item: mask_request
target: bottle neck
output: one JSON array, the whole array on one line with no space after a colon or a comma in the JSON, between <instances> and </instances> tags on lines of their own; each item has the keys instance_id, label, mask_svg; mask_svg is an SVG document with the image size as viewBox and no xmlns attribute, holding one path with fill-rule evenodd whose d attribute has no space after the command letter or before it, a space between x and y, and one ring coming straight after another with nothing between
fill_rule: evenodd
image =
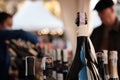
<instances>
[{"instance_id":1,"label":"bottle neck","mask_svg":"<svg viewBox=\"0 0 120 80\"><path fill-rule=\"evenodd\" d=\"M77 31L76 32L78 37L83 36L87 37L88 35L89 37L89 29L87 25L82 25L78 27L77 26Z\"/></svg>"}]
</instances>

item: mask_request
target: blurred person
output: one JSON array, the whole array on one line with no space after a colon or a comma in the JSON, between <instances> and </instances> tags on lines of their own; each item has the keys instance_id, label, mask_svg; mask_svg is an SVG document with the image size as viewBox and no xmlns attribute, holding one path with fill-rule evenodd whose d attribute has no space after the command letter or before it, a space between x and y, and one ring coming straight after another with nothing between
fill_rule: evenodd
<instances>
[{"instance_id":1,"label":"blurred person","mask_svg":"<svg viewBox=\"0 0 120 80\"><path fill-rule=\"evenodd\" d=\"M91 35L91 39L93 43L96 53L97 52L104 50L109 50L107 51L113 50L117 50L119 54L118 55L119 59L118 57L118 68L120 67L120 23L117 17L116 16L114 6L114 2L111 0L100 0L96 5L94 9L97 10L99 16L102 22L102 24L93 30L92 34ZM118 69L119 77L120 77L120 69Z\"/></svg>"},{"instance_id":2,"label":"blurred person","mask_svg":"<svg viewBox=\"0 0 120 80\"><path fill-rule=\"evenodd\" d=\"M66 44L64 38L63 40L63 36L57 36L53 41L54 46L55 44L55 48L64 49L66 48Z\"/></svg>"},{"instance_id":3,"label":"blurred person","mask_svg":"<svg viewBox=\"0 0 120 80\"><path fill-rule=\"evenodd\" d=\"M0 80L9 80L8 78L8 74L10 63L10 55L7 49L7 44L5 43L7 39L8 40L14 39L18 39L20 38L24 40L29 41L34 44L37 44L39 42L36 36L28 32L21 30L11 30L12 28L12 24L13 20L12 19L12 15L9 14L4 12L0 12Z\"/></svg>"},{"instance_id":4,"label":"blurred person","mask_svg":"<svg viewBox=\"0 0 120 80\"><path fill-rule=\"evenodd\" d=\"M48 49L49 50L55 49L54 48L54 44L52 42L53 40L51 35L43 35L45 36L40 36L42 37L40 45L41 48L45 48L45 45Z\"/></svg>"}]
</instances>

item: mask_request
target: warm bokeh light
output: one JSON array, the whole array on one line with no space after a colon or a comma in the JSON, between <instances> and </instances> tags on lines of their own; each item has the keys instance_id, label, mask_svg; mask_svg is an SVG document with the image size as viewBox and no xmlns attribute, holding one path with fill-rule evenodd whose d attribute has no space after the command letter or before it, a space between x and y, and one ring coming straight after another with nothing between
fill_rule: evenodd
<instances>
[{"instance_id":1,"label":"warm bokeh light","mask_svg":"<svg viewBox=\"0 0 120 80\"><path fill-rule=\"evenodd\" d=\"M61 11L60 2L59 4L58 0L43 0L46 8L54 15L58 17L59 19L61 16Z\"/></svg>"},{"instance_id":2,"label":"warm bokeh light","mask_svg":"<svg viewBox=\"0 0 120 80\"><path fill-rule=\"evenodd\" d=\"M41 30L41 34L48 34L49 33L49 29L47 28Z\"/></svg>"},{"instance_id":3,"label":"warm bokeh light","mask_svg":"<svg viewBox=\"0 0 120 80\"><path fill-rule=\"evenodd\" d=\"M61 29L57 29L56 31L58 35L62 35L63 34L63 30Z\"/></svg>"},{"instance_id":4,"label":"warm bokeh light","mask_svg":"<svg viewBox=\"0 0 120 80\"><path fill-rule=\"evenodd\" d=\"M19 10L21 9L21 7L25 4L23 3L27 0L0 0L0 11L5 11L9 13L14 14ZM59 18L61 18L61 9L59 1L57 0L40 0L43 1L43 2L45 6L51 13ZM30 0L33 1L38 1L36 0ZM12 10L12 11L11 12L11 10Z\"/></svg>"}]
</instances>

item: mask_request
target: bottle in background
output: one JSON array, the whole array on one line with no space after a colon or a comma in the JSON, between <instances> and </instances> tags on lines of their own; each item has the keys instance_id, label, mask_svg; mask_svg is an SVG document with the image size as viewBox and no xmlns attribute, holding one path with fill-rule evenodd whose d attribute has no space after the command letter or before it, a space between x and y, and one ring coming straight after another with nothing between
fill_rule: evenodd
<instances>
[{"instance_id":1,"label":"bottle in background","mask_svg":"<svg viewBox=\"0 0 120 80\"><path fill-rule=\"evenodd\" d=\"M62 67L62 60L61 51L62 53L61 49L57 49L57 80L63 80L63 76Z\"/></svg>"},{"instance_id":2,"label":"bottle in background","mask_svg":"<svg viewBox=\"0 0 120 80\"><path fill-rule=\"evenodd\" d=\"M47 76L46 65L46 57L43 57L41 65L41 67L43 70L43 80L46 80Z\"/></svg>"},{"instance_id":3,"label":"bottle in background","mask_svg":"<svg viewBox=\"0 0 120 80\"><path fill-rule=\"evenodd\" d=\"M52 77L55 79L57 79L57 72L56 71L57 65L56 61L57 63L56 59L57 61L57 55L56 50L51 51L53 52L53 66Z\"/></svg>"},{"instance_id":4,"label":"bottle in background","mask_svg":"<svg viewBox=\"0 0 120 80\"><path fill-rule=\"evenodd\" d=\"M98 68L100 75L102 79L103 80L107 80L106 77L104 65L104 58L103 57L104 53L101 51L102 52L97 52L97 56L98 64Z\"/></svg>"},{"instance_id":5,"label":"bottle in background","mask_svg":"<svg viewBox=\"0 0 120 80\"><path fill-rule=\"evenodd\" d=\"M52 73L53 65L52 58L51 57L47 57L46 60L46 73L48 78L51 78L52 77Z\"/></svg>"},{"instance_id":6,"label":"bottle in background","mask_svg":"<svg viewBox=\"0 0 120 80\"><path fill-rule=\"evenodd\" d=\"M65 48L63 51L62 58L63 70L63 80L67 79L66 78L66 76L68 72L68 64L67 66L68 62L68 52Z\"/></svg>"},{"instance_id":7,"label":"bottle in background","mask_svg":"<svg viewBox=\"0 0 120 80\"><path fill-rule=\"evenodd\" d=\"M102 54L103 58L104 70L105 70L106 80L110 79L109 78L109 73L108 60L108 50L103 50L103 56Z\"/></svg>"},{"instance_id":8,"label":"bottle in background","mask_svg":"<svg viewBox=\"0 0 120 80\"><path fill-rule=\"evenodd\" d=\"M116 51L110 51L109 56L109 69L110 79L108 80L119 80L117 68L118 54L118 52Z\"/></svg>"},{"instance_id":9,"label":"bottle in background","mask_svg":"<svg viewBox=\"0 0 120 80\"><path fill-rule=\"evenodd\" d=\"M25 77L26 75L25 80L35 80L35 57L31 56L27 56L25 59L25 69L26 67L25 75Z\"/></svg>"}]
</instances>

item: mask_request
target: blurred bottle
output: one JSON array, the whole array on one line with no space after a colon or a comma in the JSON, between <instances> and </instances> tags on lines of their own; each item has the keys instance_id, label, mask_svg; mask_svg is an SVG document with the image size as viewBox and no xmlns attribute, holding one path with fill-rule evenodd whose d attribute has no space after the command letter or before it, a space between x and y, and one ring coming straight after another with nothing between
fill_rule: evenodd
<instances>
[{"instance_id":1,"label":"blurred bottle","mask_svg":"<svg viewBox=\"0 0 120 80\"><path fill-rule=\"evenodd\" d=\"M77 31L77 43L76 52L71 66L69 70L67 75L66 80L101 80L97 69L95 64L97 64L97 60L93 46L91 42L91 41L88 36L89 34L87 23L87 18L86 13L79 13L78 11L77 16L76 23L78 27L77 27L76 31L77 29L76 33ZM80 25L79 27L80 23L82 23L81 27ZM80 21L81 20L83 21Z\"/></svg>"},{"instance_id":2,"label":"blurred bottle","mask_svg":"<svg viewBox=\"0 0 120 80\"><path fill-rule=\"evenodd\" d=\"M16 57L21 57L22 53L21 55L18 49L16 43L14 46L14 44L11 40L7 40L6 43L9 49L8 49L10 52L12 54ZM17 54L16 55L16 53L17 53Z\"/></svg>"},{"instance_id":3,"label":"blurred bottle","mask_svg":"<svg viewBox=\"0 0 120 80\"><path fill-rule=\"evenodd\" d=\"M46 45L44 45L44 52L46 56L50 55L48 53L48 46Z\"/></svg>"},{"instance_id":4,"label":"blurred bottle","mask_svg":"<svg viewBox=\"0 0 120 80\"><path fill-rule=\"evenodd\" d=\"M105 54L101 51L102 52L97 52L97 56L98 64L98 70L102 79L103 80L108 80L106 77L104 64L103 54Z\"/></svg>"},{"instance_id":5,"label":"blurred bottle","mask_svg":"<svg viewBox=\"0 0 120 80\"><path fill-rule=\"evenodd\" d=\"M61 53L61 49L57 49L57 80L63 80L63 76L62 67L62 58Z\"/></svg>"},{"instance_id":6,"label":"blurred bottle","mask_svg":"<svg viewBox=\"0 0 120 80\"><path fill-rule=\"evenodd\" d=\"M31 56L27 56L25 59L25 66L26 70L25 68L26 72L25 70L25 77L26 75L25 80L35 80L35 57Z\"/></svg>"},{"instance_id":7,"label":"blurred bottle","mask_svg":"<svg viewBox=\"0 0 120 80\"><path fill-rule=\"evenodd\" d=\"M66 78L66 76L68 72L68 52L65 48L63 51L62 58L63 70L63 80L67 79Z\"/></svg>"},{"instance_id":8,"label":"blurred bottle","mask_svg":"<svg viewBox=\"0 0 120 80\"><path fill-rule=\"evenodd\" d=\"M53 67L52 58L51 57L47 57L46 60L46 70L47 72L46 73L48 78L51 78L52 76L52 71Z\"/></svg>"},{"instance_id":9,"label":"blurred bottle","mask_svg":"<svg viewBox=\"0 0 120 80\"><path fill-rule=\"evenodd\" d=\"M43 57L41 65L41 67L43 70L43 80L46 80L47 79L47 75L46 66L46 58L48 57Z\"/></svg>"},{"instance_id":10,"label":"blurred bottle","mask_svg":"<svg viewBox=\"0 0 120 80\"><path fill-rule=\"evenodd\" d=\"M53 68L52 75L54 79L57 79L57 74L56 70L57 66L57 55L56 50L53 50Z\"/></svg>"},{"instance_id":11,"label":"blurred bottle","mask_svg":"<svg viewBox=\"0 0 120 80\"><path fill-rule=\"evenodd\" d=\"M22 57L22 58L27 56L35 56L39 58L42 58L44 56L43 51L40 46L31 43L30 41L24 41L24 40L21 40L22 39L14 40L13 38L12 40L6 41L7 44L10 49L10 51L13 53L13 55L14 55L13 51L17 53L15 56L20 57L20 58ZM12 50L14 50L12 51Z\"/></svg>"},{"instance_id":12,"label":"blurred bottle","mask_svg":"<svg viewBox=\"0 0 120 80\"><path fill-rule=\"evenodd\" d=\"M108 50L103 50L103 56L102 54L104 67L106 78L106 80L110 79L109 78L109 73L108 60Z\"/></svg>"},{"instance_id":13,"label":"blurred bottle","mask_svg":"<svg viewBox=\"0 0 120 80\"><path fill-rule=\"evenodd\" d=\"M118 54L118 52L116 51L110 51L109 56L109 65L110 69L109 67L110 72L109 70L110 75L110 79L108 80L119 80L117 68Z\"/></svg>"}]
</instances>

